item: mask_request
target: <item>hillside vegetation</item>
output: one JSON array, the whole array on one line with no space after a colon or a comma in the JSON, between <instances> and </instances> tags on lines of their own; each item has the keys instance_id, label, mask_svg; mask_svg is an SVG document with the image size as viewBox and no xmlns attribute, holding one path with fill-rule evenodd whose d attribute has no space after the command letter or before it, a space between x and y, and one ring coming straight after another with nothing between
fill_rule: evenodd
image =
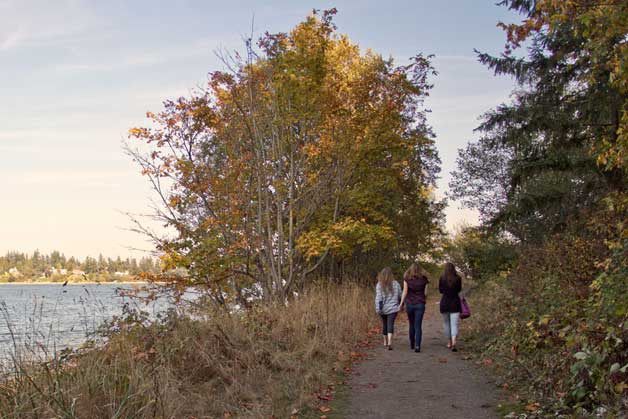
<instances>
[{"instance_id":1,"label":"hillside vegetation","mask_svg":"<svg viewBox=\"0 0 628 419\"><path fill-rule=\"evenodd\" d=\"M628 401L628 197L626 193L628 162L628 43L628 4L623 1L535 1L507 0L501 4L522 14L521 24L501 24L507 34L507 50L498 58L479 52L479 59L497 74L511 76L519 83L510 101L486 113L478 130L479 138L460 151L457 170L451 183L452 195L479 211L484 221L480 227L462 229L449 245L448 254L481 285L471 296L477 315L471 326L478 352L484 353L486 365L495 365L507 387L515 388L522 400L519 407L527 416L621 417L627 413ZM524 45L528 51L517 57Z\"/></svg>"},{"instance_id":2,"label":"hillside vegetation","mask_svg":"<svg viewBox=\"0 0 628 419\"><path fill-rule=\"evenodd\" d=\"M0 283L23 282L79 282L92 281L105 282L134 280L142 272L156 274L160 272L159 262L151 257L143 257L138 260L134 258L112 258L101 255L97 258L87 256L83 261L72 256L68 257L58 251L53 251L49 254L44 254L36 250L31 254L16 252L7 252L4 256L0 256Z\"/></svg>"}]
</instances>

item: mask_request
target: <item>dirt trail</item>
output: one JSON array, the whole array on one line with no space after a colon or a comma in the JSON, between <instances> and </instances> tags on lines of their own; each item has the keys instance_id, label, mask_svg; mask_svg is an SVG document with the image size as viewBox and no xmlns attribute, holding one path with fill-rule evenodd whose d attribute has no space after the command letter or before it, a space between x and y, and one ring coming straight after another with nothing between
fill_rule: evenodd
<instances>
[{"instance_id":1,"label":"dirt trail","mask_svg":"<svg viewBox=\"0 0 628 419\"><path fill-rule=\"evenodd\" d=\"M460 351L454 353L446 348L438 305L432 300L428 304L423 324L423 340L420 354L410 350L407 336L408 328L405 313L400 315L395 326L394 350L388 351L380 344L369 353L369 359L358 365L349 381L350 387L348 418L439 418L456 419L494 418L499 417L495 411L499 395L495 384L477 367L466 357L463 336L458 346Z\"/></svg>"}]
</instances>

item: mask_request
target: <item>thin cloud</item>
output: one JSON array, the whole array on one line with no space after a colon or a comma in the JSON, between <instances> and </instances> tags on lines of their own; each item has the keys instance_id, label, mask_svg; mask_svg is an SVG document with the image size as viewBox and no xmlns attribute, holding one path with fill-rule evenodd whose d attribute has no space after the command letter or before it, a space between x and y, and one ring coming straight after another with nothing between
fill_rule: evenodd
<instances>
[{"instance_id":1,"label":"thin cloud","mask_svg":"<svg viewBox=\"0 0 628 419\"><path fill-rule=\"evenodd\" d=\"M19 44L22 38L20 30L16 30L3 36L0 40L0 51L5 51L13 48Z\"/></svg>"},{"instance_id":2,"label":"thin cloud","mask_svg":"<svg viewBox=\"0 0 628 419\"><path fill-rule=\"evenodd\" d=\"M435 61L461 62L467 63L470 62L478 62L478 58L476 56L466 55L436 55L434 58Z\"/></svg>"},{"instance_id":3,"label":"thin cloud","mask_svg":"<svg viewBox=\"0 0 628 419\"><path fill-rule=\"evenodd\" d=\"M134 174L130 171L98 171L86 170L82 171L74 170L65 172L55 169L53 170L44 170L23 172L16 176L3 176L6 182L5 187L10 186L22 186L71 184L73 188L103 186L111 185L113 183L119 182L124 179L128 179L129 175Z\"/></svg>"},{"instance_id":4,"label":"thin cloud","mask_svg":"<svg viewBox=\"0 0 628 419\"><path fill-rule=\"evenodd\" d=\"M57 0L53 2L42 0L25 1L19 0L9 0L0 3L0 51L7 51L24 47L60 44L69 44L93 31L98 19L89 9L84 1L76 0Z\"/></svg>"},{"instance_id":5,"label":"thin cloud","mask_svg":"<svg viewBox=\"0 0 628 419\"><path fill-rule=\"evenodd\" d=\"M123 55L114 56L110 56L103 59L101 50L99 53L99 60L91 62L73 62L59 64L53 67L57 72L66 72L103 71L103 72L120 70L137 67L156 65L176 61L205 56L214 58L212 52L218 45L217 41L206 39L200 39L185 47L175 46L147 51L145 49L139 50L129 51Z\"/></svg>"}]
</instances>

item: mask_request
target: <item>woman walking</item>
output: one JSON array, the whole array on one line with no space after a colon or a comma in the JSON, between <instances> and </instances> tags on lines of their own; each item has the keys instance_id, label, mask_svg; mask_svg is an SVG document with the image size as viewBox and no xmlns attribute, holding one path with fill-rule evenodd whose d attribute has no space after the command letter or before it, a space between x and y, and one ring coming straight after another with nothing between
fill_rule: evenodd
<instances>
[{"instance_id":1,"label":"woman walking","mask_svg":"<svg viewBox=\"0 0 628 419\"><path fill-rule=\"evenodd\" d=\"M394 280L393 272L389 267L385 267L378 275L377 280L375 302L376 312L382 317L382 332L384 339L384 346L391 350L394 331L394 324L399 308L399 304L401 292L401 288L398 282Z\"/></svg>"},{"instance_id":2,"label":"woman walking","mask_svg":"<svg viewBox=\"0 0 628 419\"><path fill-rule=\"evenodd\" d=\"M458 332L458 323L461 310L461 306L459 294L462 288L462 282L461 277L457 274L455 266L451 263L447 261L443 275L439 278L439 290L442 295L440 303L440 311L443 318L445 335L448 339L447 347L456 353L456 339Z\"/></svg>"},{"instance_id":3,"label":"woman walking","mask_svg":"<svg viewBox=\"0 0 628 419\"><path fill-rule=\"evenodd\" d=\"M411 349L418 353L420 352L422 337L422 322L425 311L426 303L426 291L429 281L425 272L417 263L413 263L404 274L404 282L403 291L401 299L400 308L406 303L406 311L408 316L409 328L409 339Z\"/></svg>"}]
</instances>

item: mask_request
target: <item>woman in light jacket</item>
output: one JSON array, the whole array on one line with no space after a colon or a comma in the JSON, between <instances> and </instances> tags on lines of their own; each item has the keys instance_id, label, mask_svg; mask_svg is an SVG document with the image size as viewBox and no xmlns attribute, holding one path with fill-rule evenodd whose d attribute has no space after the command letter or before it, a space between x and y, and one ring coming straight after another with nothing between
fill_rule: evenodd
<instances>
[{"instance_id":1,"label":"woman in light jacket","mask_svg":"<svg viewBox=\"0 0 628 419\"><path fill-rule=\"evenodd\" d=\"M394 331L394 323L398 312L401 295L401 288L398 282L394 278L391 268L386 267L378 274L377 279L375 302L375 306L376 312L382 317L382 332L384 339L384 345L388 350L392 350L392 343Z\"/></svg>"}]
</instances>

